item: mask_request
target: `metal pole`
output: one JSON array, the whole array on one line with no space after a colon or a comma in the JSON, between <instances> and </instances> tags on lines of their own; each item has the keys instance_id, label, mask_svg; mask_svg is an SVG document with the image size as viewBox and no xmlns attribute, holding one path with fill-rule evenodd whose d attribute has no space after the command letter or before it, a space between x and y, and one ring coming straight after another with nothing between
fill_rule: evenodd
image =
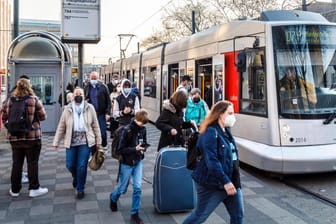
<instances>
[{"instance_id":1,"label":"metal pole","mask_svg":"<svg viewBox=\"0 0 336 224\"><path fill-rule=\"evenodd\" d=\"M13 38L11 39L15 39L19 34L19 0L14 0L13 5L14 9L13 10L14 15L13 16Z\"/></svg>"},{"instance_id":2,"label":"metal pole","mask_svg":"<svg viewBox=\"0 0 336 224\"><path fill-rule=\"evenodd\" d=\"M78 85L80 87L84 87L83 84L83 44L84 43L80 42L78 44L78 70L79 74Z\"/></svg>"},{"instance_id":3,"label":"metal pole","mask_svg":"<svg viewBox=\"0 0 336 224\"><path fill-rule=\"evenodd\" d=\"M196 11L192 10L192 34L196 33L195 32L195 12Z\"/></svg>"},{"instance_id":4,"label":"metal pole","mask_svg":"<svg viewBox=\"0 0 336 224\"><path fill-rule=\"evenodd\" d=\"M307 9L306 0L302 0L302 9L303 11L307 11Z\"/></svg>"}]
</instances>

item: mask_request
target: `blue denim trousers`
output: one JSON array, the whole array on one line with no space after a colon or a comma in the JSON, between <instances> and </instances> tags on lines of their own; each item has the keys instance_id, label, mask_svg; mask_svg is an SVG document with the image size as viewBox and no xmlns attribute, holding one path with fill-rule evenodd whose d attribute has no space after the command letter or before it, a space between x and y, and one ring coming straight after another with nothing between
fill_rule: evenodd
<instances>
[{"instance_id":1,"label":"blue denim trousers","mask_svg":"<svg viewBox=\"0 0 336 224\"><path fill-rule=\"evenodd\" d=\"M107 126L105 114L102 115L98 115L98 121L100 129L102 141L102 147L108 146L107 145L107 132L106 134Z\"/></svg>"},{"instance_id":2,"label":"blue denim trousers","mask_svg":"<svg viewBox=\"0 0 336 224\"><path fill-rule=\"evenodd\" d=\"M195 183L197 191L197 206L191 214L184 220L183 224L197 224L205 222L206 220L221 202L223 202L230 216L230 224L242 224L243 222L244 209L242 192L240 188L237 189L237 193L232 196L228 196L225 190L221 190L209 189L200 185Z\"/></svg>"},{"instance_id":3,"label":"blue denim trousers","mask_svg":"<svg viewBox=\"0 0 336 224\"><path fill-rule=\"evenodd\" d=\"M78 146L70 146L72 147L66 149L66 165L67 169L71 172L74 182L77 183L76 188L78 192L83 192L86 181L87 173L87 166L90 153L90 148L86 145L82 145Z\"/></svg>"},{"instance_id":4,"label":"blue denim trousers","mask_svg":"<svg viewBox=\"0 0 336 224\"><path fill-rule=\"evenodd\" d=\"M139 161L137 165L133 166L125 165L126 164L121 164L120 171L120 175L118 187L112 192L111 196L111 200L115 202L117 202L121 194L126 194L130 179L132 177L133 186L132 203L131 214L139 213L138 212L138 211L140 207L141 194L142 176L142 161Z\"/></svg>"}]
</instances>

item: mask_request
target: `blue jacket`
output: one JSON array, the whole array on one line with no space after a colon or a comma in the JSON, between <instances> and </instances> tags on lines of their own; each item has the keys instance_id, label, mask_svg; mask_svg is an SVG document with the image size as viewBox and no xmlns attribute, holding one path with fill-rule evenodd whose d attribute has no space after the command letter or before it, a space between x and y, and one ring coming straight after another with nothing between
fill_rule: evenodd
<instances>
[{"instance_id":1,"label":"blue jacket","mask_svg":"<svg viewBox=\"0 0 336 224\"><path fill-rule=\"evenodd\" d=\"M224 184L231 182L232 172L233 174L233 168L232 151L230 145L229 137L236 148L235 143L229 128L226 128L226 135L218 124L214 124L216 125L209 126L205 132L200 135L197 144L197 146L203 156L203 157L198 163L195 169L192 174L192 178L199 184L205 187L217 189L224 189ZM238 152L237 155L238 158Z\"/></svg>"}]
</instances>

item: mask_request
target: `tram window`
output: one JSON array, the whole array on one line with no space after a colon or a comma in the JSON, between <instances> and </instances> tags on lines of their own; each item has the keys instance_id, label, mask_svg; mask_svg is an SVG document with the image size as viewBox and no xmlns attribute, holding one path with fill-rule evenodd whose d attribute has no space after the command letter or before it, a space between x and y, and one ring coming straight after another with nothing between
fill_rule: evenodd
<instances>
[{"instance_id":1,"label":"tram window","mask_svg":"<svg viewBox=\"0 0 336 224\"><path fill-rule=\"evenodd\" d=\"M144 68L144 96L152 97L155 98L156 96L156 88L157 72L157 68L155 67L151 67L147 69Z\"/></svg>"},{"instance_id":2,"label":"tram window","mask_svg":"<svg viewBox=\"0 0 336 224\"><path fill-rule=\"evenodd\" d=\"M255 114L266 115L266 78L264 62L263 58L264 50L257 50L259 51L246 52L246 67L247 67L246 71L241 73L242 74L241 79L241 112L251 113Z\"/></svg>"}]
</instances>

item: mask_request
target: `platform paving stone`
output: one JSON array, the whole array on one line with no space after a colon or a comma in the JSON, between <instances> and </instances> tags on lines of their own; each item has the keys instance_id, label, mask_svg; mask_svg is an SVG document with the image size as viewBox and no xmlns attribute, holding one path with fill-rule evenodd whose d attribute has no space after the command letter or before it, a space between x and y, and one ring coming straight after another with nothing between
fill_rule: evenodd
<instances>
[{"instance_id":1,"label":"platform paving stone","mask_svg":"<svg viewBox=\"0 0 336 224\"><path fill-rule=\"evenodd\" d=\"M62 146L56 151L52 146L54 133L43 133L42 148L39 165L40 186L49 188L49 193L40 197L32 198L28 197L28 184L24 184L18 198L12 198L8 193L10 186L11 158L11 147L4 139L2 130L0 137L0 224L45 224L49 223L72 224L113 223L117 224L130 223L130 209L132 201L132 188L130 183L127 193L121 196L118 203L118 212L111 212L109 206L109 195L117 185L118 162L110 157L110 151L100 171L92 171L88 169L88 173L84 199L80 200L76 199L75 191L72 186L72 178L65 166L65 150ZM333 223L336 219L335 213L327 207L323 210L328 216L318 218L318 211L314 211L314 200L310 202L309 198L304 201L302 199L298 200L302 195L293 191L287 193L277 188L273 189L265 187L262 181L242 171L242 181L245 211L245 224L252 224L295 223L304 224ZM160 224L172 224L181 223L190 212L163 214L156 213L153 204L153 195L152 182L155 159L157 154L157 146L160 134L153 124L146 124L148 141L151 145L147 151L143 163L143 184L140 214L145 223ZM208 219L206 224L229 224L229 217L223 205L220 205ZM305 208L300 202L307 204L311 203L311 210ZM108 139L110 147L112 139ZM289 205L296 205L295 209Z\"/></svg>"}]
</instances>

